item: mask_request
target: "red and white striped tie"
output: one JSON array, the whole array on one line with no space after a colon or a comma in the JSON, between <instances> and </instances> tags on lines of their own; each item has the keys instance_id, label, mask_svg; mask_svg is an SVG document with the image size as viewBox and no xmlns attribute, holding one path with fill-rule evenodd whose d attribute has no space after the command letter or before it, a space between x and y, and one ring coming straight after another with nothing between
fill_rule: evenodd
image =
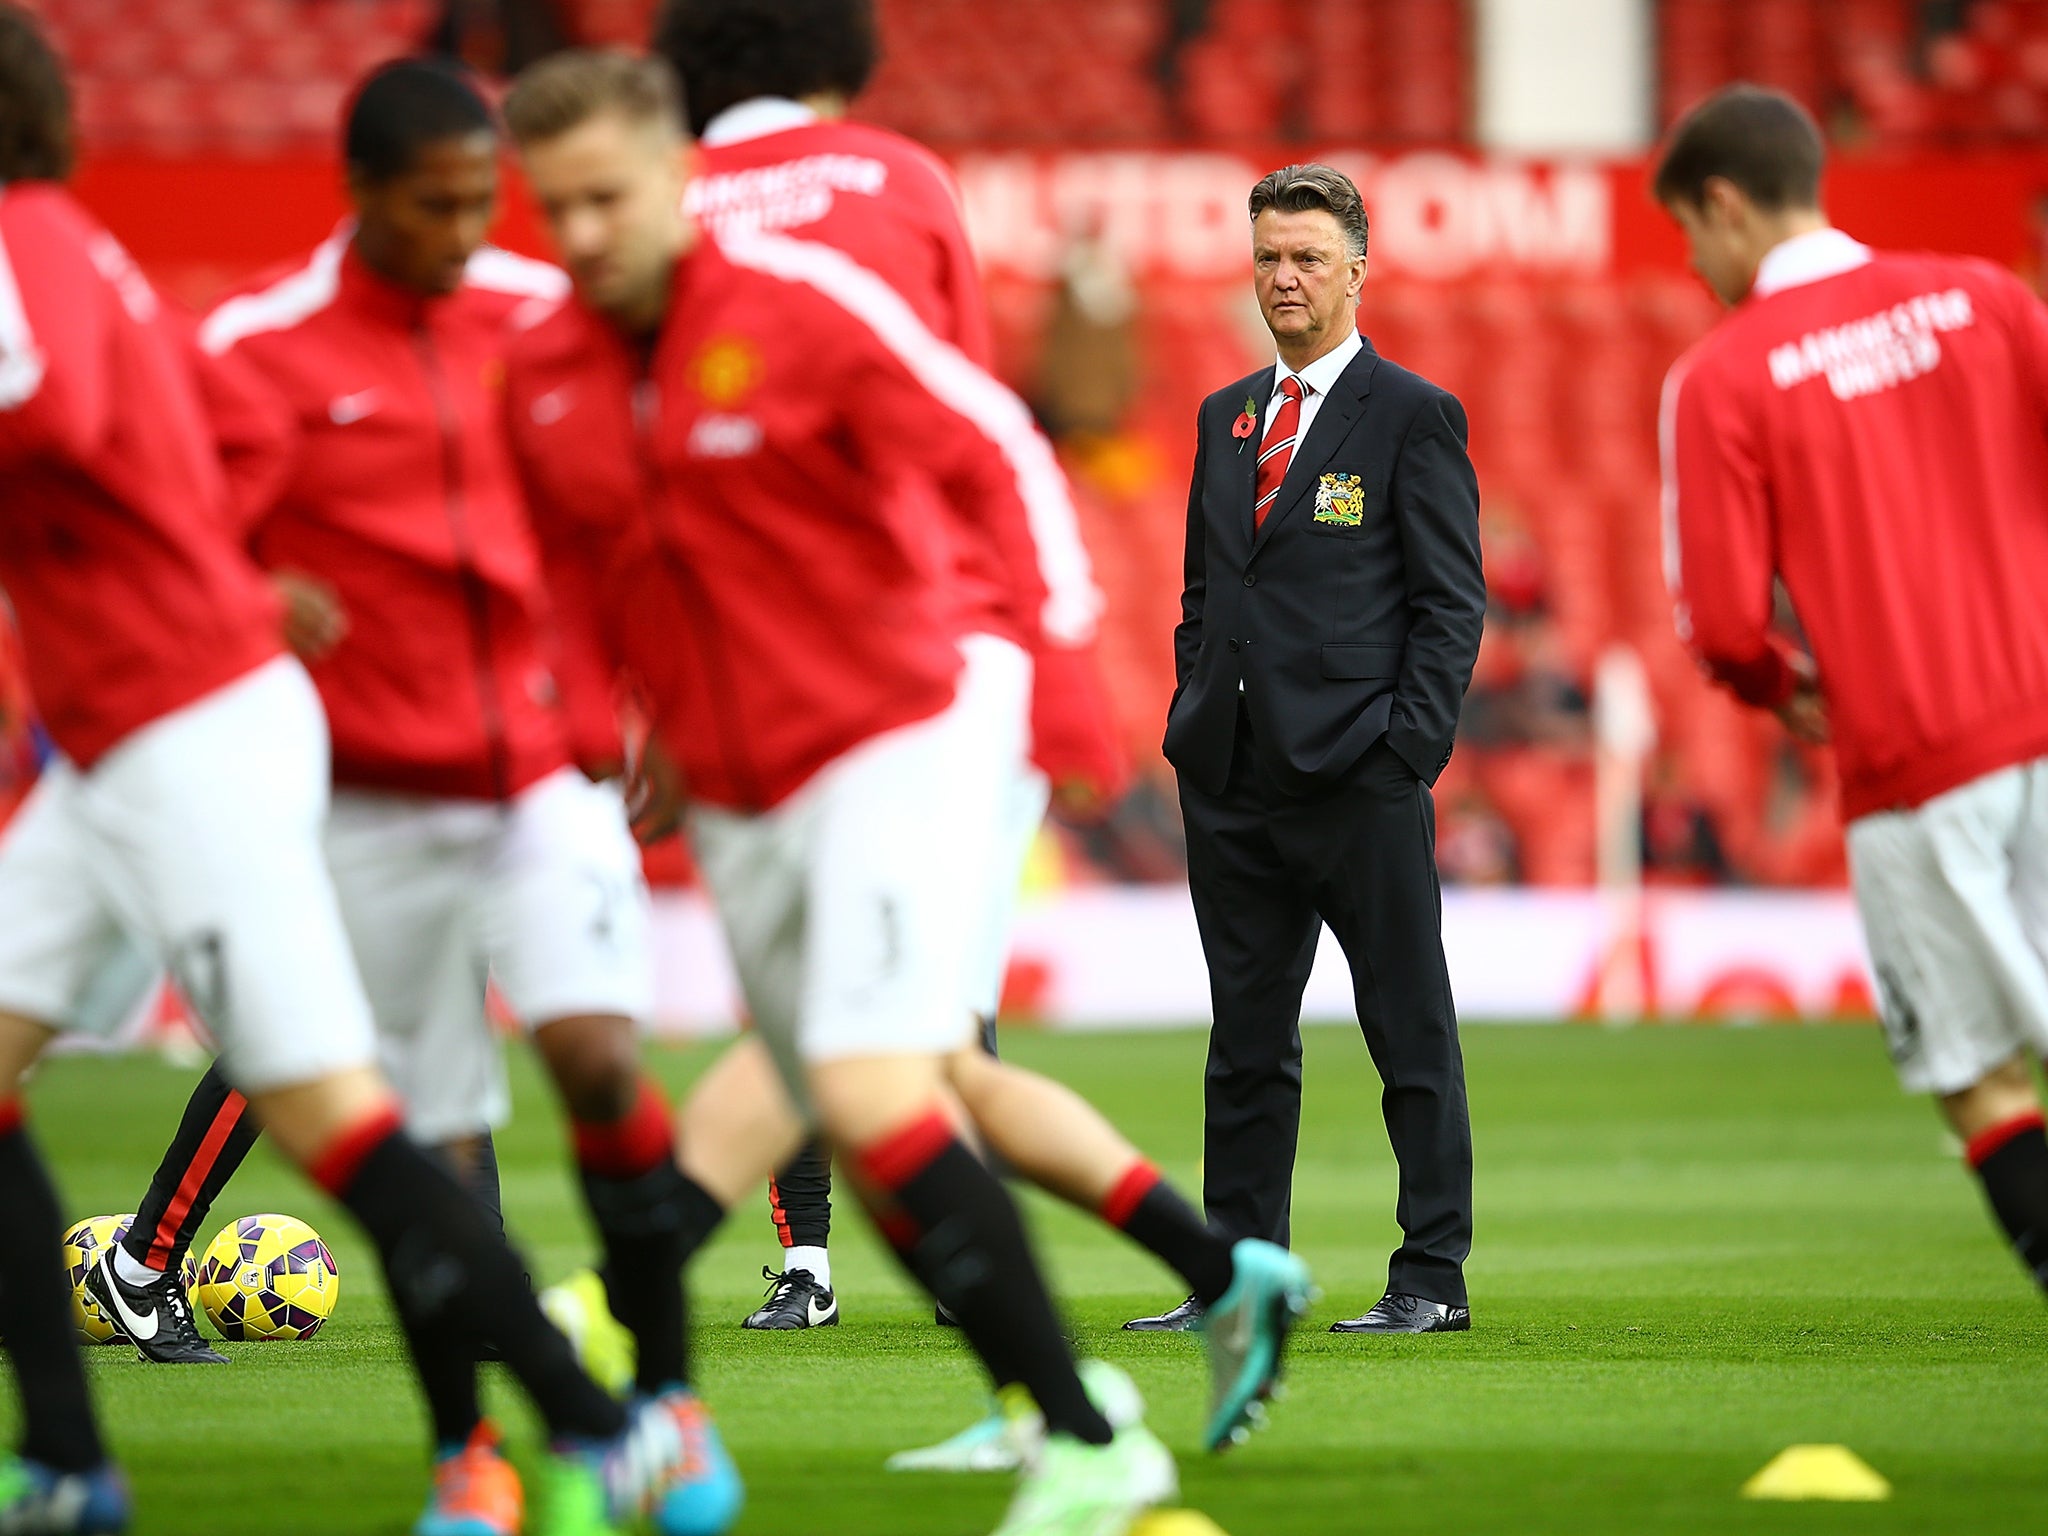
<instances>
[{"instance_id":1,"label":"red and white striped tie","mask_svg":"<svg viewBox=\"0 0 2048 1536\"><path fill-rule=\"evenodd\" d=\"M1255 486L1256 495L1254 512L1255 532L1260 528L1274 503L1288 467L1298 434L1302 401L1307 390L1297 376L1289 375L1281 383L1281 392L1285 397L1276 408L1261 446Z\"/></svg>"}]
</instances>

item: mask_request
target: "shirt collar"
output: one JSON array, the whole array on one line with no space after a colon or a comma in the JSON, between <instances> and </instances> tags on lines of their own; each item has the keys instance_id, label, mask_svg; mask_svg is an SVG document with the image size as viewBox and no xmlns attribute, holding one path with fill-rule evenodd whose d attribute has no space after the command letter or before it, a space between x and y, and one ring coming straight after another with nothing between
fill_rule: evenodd
<instances>
[{"instance_id":1,"label":"shirt collar","mask_svg":"<svg viewBox=\"0 0 2048 1536\"><path fill-rule=\"evenodd\" d=\"M1790 288L1837 276L1867 264L1872 258L1872 250L1838 229L1826 228L1795 236L1774 247L1761 261L1750 293L1759 299Z\"/></svg>"},{"instance_id":2,"label":"shirt collar","mask_svg":"<svg viewBox=\"0 0 2048 1536\"><path fill-rule=\"evenodd\" d=\"M1298 375L1306 389L1321 397L1327 395L1353 358L1362 348L1362 338L1355 329L1335 347L1300 370ZM1275 362L1274 389L1276 393L1291 371L1283 362Z\"/></svg>"},{"instance_id":3,"label":"shirt collar","mask_svg":"<svg viewBox=\"0 0 2048 1536\"><path fill-rule=\"evenodd\" d=\"M721 147L807 125L817 121L817 114L810 108L786 97L761 96L733 105L713 118L700 136L700 142L707 147Z\"/></svg>"}]
</instances>

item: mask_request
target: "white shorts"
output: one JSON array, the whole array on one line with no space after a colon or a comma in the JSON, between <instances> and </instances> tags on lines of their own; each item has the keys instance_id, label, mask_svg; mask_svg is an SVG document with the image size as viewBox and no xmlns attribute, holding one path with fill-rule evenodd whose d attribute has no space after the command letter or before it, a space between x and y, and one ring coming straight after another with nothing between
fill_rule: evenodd
<instances>
[{"instance_id":1,"label":"white shorts","mask_svg":"<svg viewBox=\"0 0 2048 1536\"><path fill-rule=\"evenodd\" d=\"M1967 1089L2017 1053L2048 1055L2048 809L2048 759L1982 777L1908 811L1872 814L1854 821L1846 831L1853 885L1865 927L1891 1056L1906 1090L1947 1095Z\"/></svg>"},{"instance_id":2,"label":"white shorts","mask_svg":"<svg viewBox=\"0 0 2048 1536\"><path fill-rule=\"evenodd\" d=\"M972 1038L968 952L984 913L1005 788L1022 751L1031 678L1029 655L1007 642L977 635L961 643L965 663L956 697L942 713L872 738L829 765L780 807L756 816L697 806L689 828L699 864L721 916L750 1012L799 1103L808 1103L802 1079L807 1065L866 1056L950 1053Z\"/></svg>"},{"instance_id":3,"label":"white shorts","mask_svg":"<svg viewBox=\"0 0 2048 1536\"><path fill-rule=\"evenodd\" d=\"M132 977L135 940L171 971L215 1038L225 1073L248 1091L290 1086L372 1064L376 1053L370 1012L348 945L319 840L328 802L328 736L318 696L300 664L282 657L129 735L86 773L61 760L52 764L0 839L0 1009L58 1027L87 1019L106 1029L126 1016L93 995L109 971Z\"/></svg>"},{"instance_id":4,"label":"white shorts","mask_svg":"<svg viewBox=\"0 0 2048 1536\"><path fill-rule=\"evenodd\" d=\"M343 916L370 997L384 1069L406 1105L408 1128L424 1142L443 1142L503 1124L511 1109L503 1059L485 1009L488 979L527 1028L575 1016L614 1016L643 1021L653 1009L648 894L618 791L567 767L532 785L507 804L345 790L335 793L325 845Z\"/></svg>"}]
</instances>

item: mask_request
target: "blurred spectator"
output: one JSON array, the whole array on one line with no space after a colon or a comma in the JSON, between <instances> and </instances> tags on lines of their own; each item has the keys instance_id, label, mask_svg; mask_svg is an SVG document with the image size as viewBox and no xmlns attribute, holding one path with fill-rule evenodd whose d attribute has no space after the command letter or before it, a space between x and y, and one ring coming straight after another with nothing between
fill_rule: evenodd
<instances>
[{"instance_id":1,"label":"blurred spectator","mask_svg":"<svg viewBox=\"0 0 2048 1536\"><path fill-rule=\"evenodd\" d=\"M1513 831L1483 791L1474 783L1452 795L1439 795L1437 853L1440 876L1448 884L1485 886L1515 884L1522 879L1517 841Z\"/></svg>"},{"instance_id":2,"label":"blurred spectator","mask_svg":"<svg viewBox=\"0 0 2048 1536\"><path fill-rule=\"evenodd\" d=\"M1642 820L1642 859L1645 883L1654 885L1699 886L1725 883L1733 873L1709 809L1685 782L1681 767L1668 753L1658 758L1644 800Z\"/></svg>"},{"instance_id":3,"label":"blurred spectator","mask_svg":"<svg viewBox=\"0 0 2048 1536\"><path fill-rule=\"evenodd\" d=\"M1059 280L1040 357L1036 409L1047 433L1057 441L1080 435L1105 438L1121 427L1138 392L1140 367L1136 330L1137 294L1126 265L1098 227L1072 232L1061 260Z\"/></svg>"},{"instance_id":4,"label":"blurred spectator","mask_svg":"<svg viewBox=\"0 0 2048 1536\"><path fill-rule=\"evenodd\" d=\"M428 51L455 57L486 76L511 76L536 60L567 45L570 38L555 0L444 0L427 41Z\"/></svg>"},{"instance_id":5,"label":"blurred spectator","mask_svg":"<svg viewBox=\"0 0 2048 1536\"><path fill-rule=\"evenodd\" d=\"M1068 872L1081 873L1073 867L1076 863L1100 879L1128 882L1176 882L1186 877L1186 846L1178 809L1177 792L1170 775L1156 771L1141 775L1108 816L1077 826L1055 820L1061 828L1063 844L1073 856Z\"/></svg>"},{"instance_id":6,"label":"blurred spectator","mask_svg":"<svg viewBox=\"0 0 2048 1536\"><path fill-rule=\"evenodd\" d=\"M1570 754L1584 754L1590 745L1590 700L1565 651L1558 631L1540 606L1517 619L1497 605L1490 613L1485 640L1461 718L1460 743L1483 750L1544 746Z\"/></svg>"}]
</instances>

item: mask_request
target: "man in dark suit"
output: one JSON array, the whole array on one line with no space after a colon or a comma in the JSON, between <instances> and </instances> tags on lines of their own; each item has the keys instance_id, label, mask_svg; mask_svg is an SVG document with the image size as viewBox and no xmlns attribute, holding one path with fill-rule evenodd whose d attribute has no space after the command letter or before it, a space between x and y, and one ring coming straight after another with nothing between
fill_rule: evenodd
<instances>
[{"instance_id":1,"label":"man in dark suit","mask_svg":"<svg viewBox=\"0 0 2048 1536\"><path fill-rule=\"evenodd\" d=\"M1463 1268L1471 1237L1471 1144L1462 1061L1441 938L1431 786L1445 766L1479 641L1486 597L1478 536L1478 496L1461 405L1442 389L1378 356L1356 330L1368 225L1357 188L1336 170L1313 164L1274 171L1250 195L1256 290L1279 362L1207 398L1201 410L1188 514L1186 577L1165 753L1179 773L1194 903L1211 977L1214 1018L1206 1076L1205 1197L1209 1220L1233 1234L1287 1242L1301 1086L1300 1004L1323 923L1330 925L1349 962L1364 1037L1385 1084L1382 1108L1400 1170L1397 1217L1404 1233L1381 1302L1335 1332L1446 1332L1470 1327ZM1131 1328L1184 1328L1201 1313L1192 1301Z\"/></svg>"}]
</instances>

